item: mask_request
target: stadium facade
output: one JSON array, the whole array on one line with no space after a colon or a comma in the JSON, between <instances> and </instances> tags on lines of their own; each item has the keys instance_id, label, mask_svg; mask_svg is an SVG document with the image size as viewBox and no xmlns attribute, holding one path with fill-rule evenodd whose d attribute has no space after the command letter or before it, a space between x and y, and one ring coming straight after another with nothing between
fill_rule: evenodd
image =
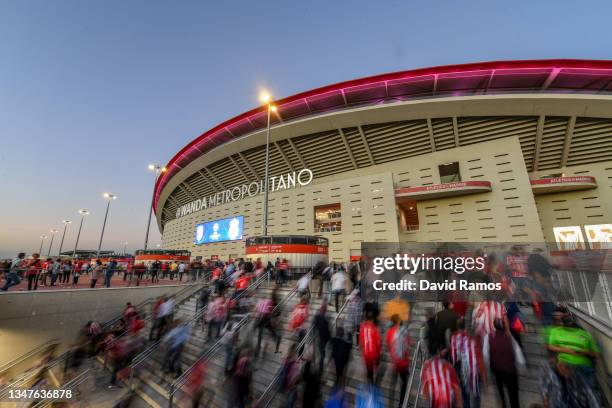
<instances>
[{"instance_id":1,"label":"stadium facade","mask_svg":"<svg viewBox=\"0 0 612 408\"><path fill-rule=\"evenodd\" d=\"M589 247L589 241L608 240L612 218L612 61L547 60L491 62L429 68L380 75L336 84L277 100L272 119L270 154L269 235L318 235L329 239L329 259L344 260L360 254L361 242L461 241L468 242L558 242ZM267 108L261 106L218 125L188 144L171 159L155 187L154 206L164 248L190 250L194 256L227 258L244 255L244 239L261 234Z\"/></svg>"}]
</instances>

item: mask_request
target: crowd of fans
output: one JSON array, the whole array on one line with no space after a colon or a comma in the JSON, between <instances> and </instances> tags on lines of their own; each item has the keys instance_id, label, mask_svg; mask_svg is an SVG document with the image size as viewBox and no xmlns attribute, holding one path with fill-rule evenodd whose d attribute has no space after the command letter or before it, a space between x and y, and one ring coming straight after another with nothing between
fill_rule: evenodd
<instances>
[{"instance_id":1,"label":"crowd of fans","mask_svg":"<svg viewBox=\"0 0 612 408\"><path fill-rule=\"evenodd\" d=\"M120 264L114 259L103 261L99 259L87 260L64 258L47 258L42 260L37 252L26 258L25 253L19 253L17 257L12 260L0 260L0 282L0 291L6 291L22 282L27 280L27 290L31 291L39 288L77 288L79 284L79 278L84 275L89 277L89 288L104 287L111 287L115 276L122 277L122 284L134 285L138 286L143 282L154 284L159 283L160 279L173 281L196 280L205 269L211 266L198 262L188 263L180 261L155 261L135 263Z\"/></svg>"},{"instance_id":2,"label":"crowd of fans","mask_svg":"<svg viewBox=\"0 0 612 408\"><path fill-rule=\"evenodd\" d=\"M175 318L175 303L171 297L160 297L152 308L150 331L144 335L145 321L143 313L128 303L119 322L105 331L98 323L89 322L80 335L67 368L77 368L84 356L106 352L113 367L109 387L118 386L117 378L127 378L134 357L149 343L158 341L164 351L159 370L173 379L182 376L181 355L195 328L205 333L208 345L219 344L223 354L224 381L211 382L207 375L207 359L201 358L186 372L180 396L194 406L207 405L216 393L226 393L228 407L251 407L257 401L253 384L256 370L270 359L266 358L268 339L272 341L273 353L283 353L282 362L270 392L277 392L286 407L347 407L352 398L347 386L359 386L354 401L357 407L383 407L388 400L401 408L407 391L411 367L421 367L417 390L432 408L479 407L486 384L495 383L501 406L515 408L525 404L520 398L521 376L527 370L541 370L538 377L542 404L530 405L557 408L602 406L594 368L600 352L591 334L579 325L566 306L549 295L560 289L552 274L558 266L542 252L526 253L518 246L509 251L489 256L486 271L463 273L462 280L503 282L504 291L486 296L476 292L463 297L451 292L440 293L438 302L419 300L401 293L390 296L371 290L367 263L319 264L309 273L300 275L295 285L299 299L291 311L283 310L280 288L288 283L292 271L286 260L266 263L240 260L225 263L208 261L184 268L210 270L210 284L199 292L195 319ZM543 337L544 349L537 352L546 356L543 361L532 361L525 351L523 338L526 333L536 333ZM269 295L256 301L248 289L251 283L265 272L276 285ZM411 324L412 314L421 301L426 302L425 323ZM239 328L235 317L249 314L249 324ZM538 324L529 325L526 318L530 308ZM448 279L435 271L419 271L427 276ZM334 382L331 391L324 391L326 382ZM310 317L312 302L317 302L314 316ZM425 335L421 338L418 330L422 325ZM333 362L333 369L326 369L328 361ZM359 379L359 367L363 367L363 377ZM381 385L384 378L388 379L386 387ZM153 280L156 272L147 272Z\"/></svg>"}]
</instances>

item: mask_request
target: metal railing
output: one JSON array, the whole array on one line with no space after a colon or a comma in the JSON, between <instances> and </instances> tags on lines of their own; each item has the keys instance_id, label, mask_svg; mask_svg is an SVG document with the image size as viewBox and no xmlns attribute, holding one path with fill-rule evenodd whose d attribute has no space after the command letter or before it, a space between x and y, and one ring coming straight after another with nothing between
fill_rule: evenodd
<instances>
[{"instance_id":1,"label":"metal railing","mask_svg":"<svg viewBox=\"0 0 612 408\"><path fill-rule=\"evenodd\" d=\"M172 383L169 388L168 394L169 396L169 407L172 408L175 394L182 388L190 374L201 361L205 361L208 362L217 352L221 348L223 339L219 339L209 348L186 370L176 379ZM234 298L234 301L237 301L248 293L250 293L257 289L262 283L269 280L269 272L261 274L249 287ZM248 313L236 324L236 332L239 332L242 327L246 326L251 317ZM297 291L297 285L273 310L272 313L276 312L281 305L282 305L286 298Z\"/></svg>"},{"instance_id":2,"label":"metal railing","mask_svg":"<svg viewBox=\"0 0 612 408\"><path fill-rule=\"evenodd\" d=\"M9 388L17 388L29 382L38 372L38 370L27 370L19 375L14 381L4 387L0 391L0 401ZM59 366L64 370L65 365L72 353L72 350L68 350L60 355L50 360L46 365L46 371L51 372ZM188 284L178 292L170 297L177 299L184 298L176 302L178 304L192 296L191 291L197 291L200 284L197 280ZM40 355L40 349L44 346L54 342L59 345L59 340L52 340L40 346L35 349L4 365L3 368L14 364L19 360L30 355ZM120 315L103 324L101 329L107 330L123 318L122 312ZM151 298L139 303L136 307L138 311L155 301ZM129 328L126 328L121 334L110 343L111 345L120 338L121 338L129 332ZM209 272L202 275L202 280L205 281L210 274ZM105 351L104 366L106 368L108 352ZM0 370L0 374L4 372Z\"/></svg>"},{"instance_id":3,"label":"metal railing","mask_svg":"<svg viewBox=\"0 0 612 408\"><path fill-rule=\"evenodd\" d=\"M196 283L192 283L170 297L174 300L176 307L188 299L200 290L198 280ZM125 337L131 329L127 326L122 332L108 343L104 355L104 361L103 365L106 369L108 361L108 357L110 349L113 345ZM154 303L154 299L149 299L138 305L137 310L140 310L149 304ZM145 316L145 326L153 320L153 314L151 313ZM202 276L202 280L206 281L207 277L210 276L210 272ZM123 316L119 316L118 318L114 319L116 323L121 320Z\"/></svg>"},{"instance_id":4,"label":"metal railing","mask_svg":"<svg viewBox=\"0 0 612 408\"><path fill-rule=\"evenodd\" d=\"M0 370L0 376L9 381L0 388L0 401L5 400L10 390L17 388L24 388L34 377L40 373L41 366L32 366L36 359L41 359L45 354L52 353L59 344L59 340L54 339L44 343L8 363L4 364ZM27 368L23 371L24 364Z\"/></svg>"},{"instance_id":5,"label":"metal railing","mask_svg":"<svg viewBox=\"0 0 612 408\"><path fill-rule=\"evenodd\" d=\"M89 368L83 372L69 381L62 385L61 390L70 390L72 394L71 398L66 398L70 400L76 399L75 393L78 387L86 381L93 377L91 373ZM46 399L37 402L30 407L34 408L42 408L51 407L56 402L64 400L63 398L59 397L58 398Z\"/></svg>"},{"instance_id":6,"label":"metal railing","mask_svg":"<svg viewBox=\"0 0 612 408\"><path fill-rule=\"evenodd\" d=\"M272 393L273 388L277 387L278 383L281 379L282 370L282 366L281 366L272 381L256 401L255 406L262 408L266 408L270 406L278 393L278 388ZM302 351L298 354L298 358L302 357L306 349L314 339L314 325L313 323L307 331L304 336L295 348ZM338 312L334 319L334 327L337 328L338 321L339 317L343 312L349 301L348 296L347 298Z\"/></svg>"},{"instance_id":7,"label":"metal railing","mask_svg":"<svg viewBox=\"0 0 612 408\"><path fill-rule=\"evenodd\" d=\"M410 362L410 374L408 377L408 383L406 386L406 392L404 395L404 400L402 403L402 408L408 408L410 405L410 394L412 391L412 386L414 383L414 378L415 378L419 360L422 352L423 342L420 338L412 354L412 358ZM421 386L419 381L419 390ZM414 405L416 408L416 400ZM421 364L422 367L422 361Z\"/></svg>"},{"instance_id":8,"label":"metal railing","mask_svg":"<svg viewBox=\"0 0 612 408\"><path fill-rule=\"evenodd\" d=\"M0 270L0 273L6 273L13 272L18 275L20 281L19 285L28 280L28 276L35 275L32 283L38 291L41 287L47 288L50 287L61 287L68 289L73 286L74 268L71 266L69 270L59 270L54 273L50 270L41 267L33 268L26 268L6 269ZM108 272L112 272L109 277L112 287L132 287L132 283L139 280L135 269L116 268L111 270L104 268L97 272L97 278L95 289L104 289L106 276ZM180 273L176 270L172 272L168 270L162 271L161 269L156 271L157 280L164 279L164 285L171 284L175 281L180 284L182 282ZM81 270L77 273L79 277L84 276L93 277L94 268L91 268L85 271ZM182 273L186 276L185 283L194 282L193 275L193 271L187 270ZM112 286L113 283L118 284L116 276L120 276L121 272L125 274L124 278L120 282L127 282L128 285ZM145 270L143 280L153 277L150 270ZM89 289L91 288L72 288L74 290ZM197 268L196 274L205 269ZM62 287L60 285L60 281L66 279ZM195 282L199 279L196 277Z\"/></svg>"},{"instance_id":9,"label":"metal railing","mask_svg":"<svg viewBox=\"0 0 612 408\"><path fill-rule=\"evenodd\" d=\"M156 341L134 358L130 367L130 376L128 382L129 389L133 389L134 373L149 357L159 349L164 339L162 338ZM250 292L260 285L260 284L268 279L267 274L262 274L245 290L237 296L232 299L232 300L236 301L246 294ZM203 317L208 308L206 307L198 310L192 318L181 324L184 325L189 325L193 324ZM227 281L228 278L224 279Z\"/></svg>"},{"instance_id":10,"label":"metal railing","mask_svg":"<svg viewBox=\"0 0 612 408\"><path fill-rule=\"evenodd\" d=\"M60 343L60 339L52 339L40 345L18 357L0 366L0 375L4 377L10 371L34 357L38 356L43 353L48 351Z\"/></svg>"}]
</instances>

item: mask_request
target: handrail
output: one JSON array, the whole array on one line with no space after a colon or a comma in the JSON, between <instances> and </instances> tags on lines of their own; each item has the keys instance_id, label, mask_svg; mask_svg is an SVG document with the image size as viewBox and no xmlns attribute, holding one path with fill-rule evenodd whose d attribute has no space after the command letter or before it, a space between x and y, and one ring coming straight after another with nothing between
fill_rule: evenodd
<instances>
[{"instance_id":1,"label":"handrail","mask_svg":"<svg viewBox=\"0 0 612 408\"><path fill-rule=\"evenodd\" d=\"M261 408L268 408L272 403L276 397L278 393L278 389L272 394L268 398L267 402L263 406L262 403L267 395L277 383L281 380L282 366L281 366L275 375L273 379L266 389L258 399L254 405ZM302 357L306 350L306 347L313 341L314 337L313 335L315 326L312 324L300 342L296 345L297 350L303 350L298 354L298 358L302 358Z\"/></svg>"},{"instance_id":2,"label":"handrail","mask_svg":"<svg viewBox=\"0 0 612 408\"><path fill-rule=\"evenodd\" d=\"M54 358L47 363L47 369L51 370L66 361L72 352L69 350ZM173 298L180 296L199 284L198 281L186 285L178 292L171 296ZM12 384L16 385L23 384L29 380L36 372L29 373L25 372L19 379ZM121 313L119 316L106 323L102 327L103 329L107 329L117 322L123 317ZM149 298L138 304L136 308L140 309L148 304L153 302L153 298ZM110 343L111 345L120 338L121 338L128 333L129 329L127 329ZM204 274L201 278L205 278L210 274L210 270L208 274ZM104 364L106 367L106 353L105 354L105 359Z\"/></svg>"},{"instance_id":3,"label":"handrail","mask_svg":"<svg viewBox=\"0 0 612 408\"><path fill-rule=\"evenodd\" d=\"M91 377L89 373L90 369L87 369L82 373L72 379L66 383L62 386L62 390L70 390L74 393L74 389L83 383ZM45 399L36 403L32 408L42 408L52 406L53 403L61 400L61 398L56 398L54 399ZM71 398L75 398L74 394Z\"/></svg>"},{"instance_id":4,"label":"handrail","mask_svg":"<svg viewBox=\"0 0 612 408\"><path fill-rule=\"evenodd\" d=\"M169 393L169 407L171 408L173 404L173 399L175 394L185 383L188 376L194 369L197 364L203 360L207 361L214 356L222 344L222 339L219 339L209 348L189 367L176 379L172 383L169 388L168 395ZM235 301L238 300L247 293L256 289L265 281L269 278L270 271L262 274L244 291L234 298ZM236 329L237 331L245 325L246 325L251 316L247 313L236 325ZM284 300L293 294L295 289L297 292L297 286L273 309L273 313L282 304Z\"/></svg>"},{"instance_id":5,"label":"handrail","mask_svg":"<svg viewBox=\"0 0 612 408\"><path fill-rule=\"evenodd\" d=\"M52 339L40 345L18 357L6 363L0 367L0 373L7 371L11 368L19 364L32 356L36 355L54 345L59 344L59 339Z\"/></svg>"},{"instance_id":6,"label":"handrail","mask_svg":"<svg viewBox=\"0 0 612 408\"><path fill-rule=\"evenodd\" d=\"M175 304L177 306L190 298L194 294L191 293L183 299L179 300L179 297L185 293L188 293L193 287L198 285L197 281L182 288L179 292L177 292L169 297L175 299ZM129 327L126 327L124 331L118 336L111 340L107 346L107 349L125 336L129 333ZM142 306L138 306L137 309L140 309L149 303L153 303L153 299L148 299L144 302L140 302ZM152 318L152 314L150 314L145 318L145 322L149 322ZM121 314L116 320L116 322L120 321L123 317ZM106 355L109 353L105 352L105 360L104 365L106 366L107 359ZM208 274L204 274L203 278L211 274L208 271Z\"/></svg>"},{"instance_id":7,"label":"handrail","mask_svg":"<svg viewBox=\"0 0 612 408\"><path fill-rule=\"evenodd\" d=\"M349 297L347 297L347 298L341 307L334 319L334 328L337 329L337 326L340 315L341 316L349 302Z\"/></svg>"},{"instance_id":8,"label":"handrail","mask_svg":"<svg viewBox=\"0 0 612 408\"><path fill-rule=\"evenodd\" d=\"M278 393L278 389L274 394L272 394L269 398L265 405L261 405L267 395L278 382L280 379L282 367L281 365L275 376L271 382L257 400L255 405L258 407L268 408ZM313 334L314 332L315 325L312 323L310 327L300 342L296 347L299 351L301 348L302 352L297 356L300 358L302 357L306 349L307 344L309 344L314 338ZM348 303L349 299L347 298L343 305L336 316L334 320L334 325L337 326L337 322L338 318Z\"/></svg>"},{"instance_id":9,"label":"handrail","mask_svg":"<svg viewBox=\"0 0 612 408\"><path fill-rule=\"evenodd\" d=\"M402 408L408 408L409 404L410 395L414 379L416 373L418 354L422 346L422 341L420 338L413 353L409 378L405 393L404 399L402 404Z\"/></svg>"},{"instance_id":10,"label":"handrail","mask_svg":"<svg viewBox=\"0 0 612 408\"><path fill-rule=\"evenodd\" d=\"M128 384L131 389L134 373L137 367L141 365L149 356L155 352L162 343L163 339L160 339L149 346L132 360L132 364L130 366L130 375ZM243 295L252 290L251 287L256 287L267 278L266 274L262 274L244 291L233 299L235 301L240 299ZM207 307L201 309L189 320L181 324L182 326L191 324L201 318L201 317L208 309ZM188 373L186 372L182 374Z\"/></svg>"},{"instance_id":11,"label":"handrail","mask_svg":"<svg viewBox=\"0 0 612 408\"><path fill-rule=\"evenodd\" d=\"M402 404L402 408L408 408L410 405L409 401L419 362L421 363L421 369L427 357L425 346L425 338L423 332L426 326L422 324L419 330L419 339L413 352L408 383L406 389L404 399ZM415 400L414 407L417 407L422 384L419 378L419 384ZM440 302L434 302L434 312L437 312L440 307Z\"/></svg>"}]
</instances>

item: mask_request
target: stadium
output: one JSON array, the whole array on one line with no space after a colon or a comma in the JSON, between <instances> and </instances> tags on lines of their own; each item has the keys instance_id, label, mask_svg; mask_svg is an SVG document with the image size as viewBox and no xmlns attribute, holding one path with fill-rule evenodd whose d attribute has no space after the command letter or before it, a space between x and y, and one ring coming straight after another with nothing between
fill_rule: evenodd
<instances>
[{"instance_id":1,"label":"stadium","mask_svg":"<svg viewBox=\"0 0 612 408\"><path fill-rule=\"evenodd\" d=\"M611 238L612 188L612 61L570 60L539 60L531 61L501 61L427 68L379 75L330 85L274 101L277 109L271 113L270 154L269 235L317 235L329 240L329 259L343 261L360 255L361 242L428 242L439 241L472 242L559 242L560 247L593 248ZM267 119L267 106L261 106L214 126L179 151L169 162L154 188L154 206L164 248L189 250L193 256L224 259L245 255L244 243L247 238L261 234Z\"/></svg>"}]
</instances>

